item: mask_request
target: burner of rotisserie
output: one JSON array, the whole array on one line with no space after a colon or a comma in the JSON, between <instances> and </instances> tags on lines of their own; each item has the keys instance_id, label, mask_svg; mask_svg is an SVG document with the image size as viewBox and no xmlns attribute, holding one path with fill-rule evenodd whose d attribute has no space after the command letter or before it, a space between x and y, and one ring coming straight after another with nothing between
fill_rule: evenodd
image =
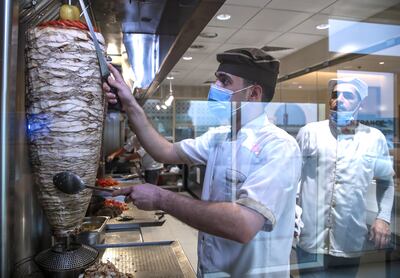
<instances>
[{"instance_id":1,"label":"burner of rotisserie","mask_svg":"<svg viewBox=\"0 0 400 278\"><path fill-rule=\"evenodd\" d=\"M90 246L84 245L77 243L69 243L67 251L65 246L59 244L54 246L51 248L41 252L35 257L35 261L41 269L48 271L64 271L83 268L83 269L93 264L96 259L98 255L98 251L94 248Z\"/></svg>"}]
</instances>

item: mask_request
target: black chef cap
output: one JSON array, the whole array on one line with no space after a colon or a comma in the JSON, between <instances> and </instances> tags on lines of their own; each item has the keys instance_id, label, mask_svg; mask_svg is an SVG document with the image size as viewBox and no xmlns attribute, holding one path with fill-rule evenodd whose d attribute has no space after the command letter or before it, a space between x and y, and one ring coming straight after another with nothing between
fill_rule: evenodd
<instances>
[{"instance_id":1,"label":"black chef cap","mask_svg":"<svg viewBox=\"0 0 400 278\"><path fill-rule=\"evenodd\" d=\"M217 55L217 59L220 65L217 71L222 71L245 79L257 83L263 87L264 100L269 101L272 99L275 91L275 87L279 70L279 61L262 50L255 48L239 48L226 51Z\"/></svg>"}]
</instances>

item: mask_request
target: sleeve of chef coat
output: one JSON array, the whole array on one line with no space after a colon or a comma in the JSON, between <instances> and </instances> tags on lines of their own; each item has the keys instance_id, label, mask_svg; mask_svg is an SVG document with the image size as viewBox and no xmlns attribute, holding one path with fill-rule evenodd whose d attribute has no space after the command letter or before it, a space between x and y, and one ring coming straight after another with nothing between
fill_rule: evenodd
<instances>
[{"instance_id":1,"label":"sleeve of chef coat","mask_svg":"<svg viewBox=\"0 0 400 278\"><path fill-rule=\"evenodd\" d=\"M311 155L312 155L312 148L309 146L315 146L316 142L315 141L315 137L310 135L313 132L310 132L311 128L312 127L308 125L306 126L301 128L298 133L296 137L297 142L303 159ZM322 134L319 135L322 136Z\"/></svg>"},{"instance_id":2,"label":"sleeve of chef coat","mask_svg":"<svg viewBox=\"0 0 400 278\"><path fill-rule=\"evenodd\" d=\"M131 152L132 152L134 148L134 136L130 136L126 141L123 147L126 150L124 151Z\"/></svg>"},{"instance_id":3,"label":"sleeve of chef coat","mask_svg":"<svg viewBox=\"0 0 400 278\"><path fill-rule=\"evenodd\" d=\"M145 156L144 155L146 154L146 152L143 147L140 147L137 151L138 154L141 158Z\"/></svg>"},{"instance_id":4,"label":"sleeve of chef coat","mask_svg":"<svg viewBox=\"0 0 400 278\"><path fill-rule=\"evenodd\" d=\"M382 133L378 130L378 151L377 149L378 156L376 160L374 170L374 174L376 181L376 194L378 207L378 211L377 218L384 220L389 223L391 222L391 214L394 198L394 184L393 177L394 173L392 161L390 157L387 144L386 139Z\"/></svg>"},{"instance_id":5,"label":"sleeve of chef coat","mask_svg":"<svg viewBox=\"0 0 400 278\"><path fill-rule=\"evenodd\" d=\"M386 139L382 133L378 130L377 131L378 140L377 149L377 157L375 162L374 171L374 177L377 179L388 180L393 179L394 173L393 167L393 163L390 157Z\"/></svg>"},{"instance_id":6,"label":"sleeve of chef coat","mask_svg":"<svg viewBox=\"0 0 400 278\"><path fill-rule=\"evenodd\" d=\"M315 136L311 136L311 127L312 126L308 125L303 127L299 130L299 131L296 137L296 140L300 149L302 168L302 169L306 169L303 167L317 167L317 165L313 165L313 164L306 166L306 160L312 156L315 151L315 149L310 146L315 146L316 142L315 141ZM300 199L301 194L302 178L300 178L298 184L297 193L299 198L298 203L301 207L301 197Z\"/></svg>"},{"instance_id":7,"label":"sleeve of chef coat","mask_svg":"<svg viewBox=\"0 0 400 278\"><path fill-rule=\"evenodd\" d=\"M210 131L194 139L186 139L176 143L174 143L174 148L177 153L184 163L190 166L195 165L206 165L209 155L209 150L210 146L209 145L213 132Z\"/></svg>"},{"instance_id":8,"label":"sleeve of chef coat","mask_svg":"<svg viewBox=\"0 0 400 278\"><path fill-rule=\"evenodd\" d=\"M297 188L301 167L301 160L299 148L295 140L283 139L278 139L273 142L265 145L261 153L263 161L261 166L249 175L237 193L237 203L252 209L260 213L269 221L267 223L271 231L276 223L288 207L289 202L294 207ZM294 209L293 211L293 220L294 218Z\"/></svg>"}]
</instances>

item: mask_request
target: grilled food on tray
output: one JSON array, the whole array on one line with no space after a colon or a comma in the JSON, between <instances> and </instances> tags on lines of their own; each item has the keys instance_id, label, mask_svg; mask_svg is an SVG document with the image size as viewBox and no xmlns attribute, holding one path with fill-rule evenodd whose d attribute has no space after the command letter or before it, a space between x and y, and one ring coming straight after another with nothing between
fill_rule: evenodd
<instances>
[{"instance_id":1,"label":"grilled food on tray","mask_svg":"<svg viewBox=\"0 0 400 278\"><path fill-rule=\"evenodd\" d=\"M99 262L86 269L83 277L88 278L104 278L108 277L123 278L134 278L133 274L124 273L120 272L114 264L109 261L106 262L108 263Z\"/></svg>"}]
</instances>

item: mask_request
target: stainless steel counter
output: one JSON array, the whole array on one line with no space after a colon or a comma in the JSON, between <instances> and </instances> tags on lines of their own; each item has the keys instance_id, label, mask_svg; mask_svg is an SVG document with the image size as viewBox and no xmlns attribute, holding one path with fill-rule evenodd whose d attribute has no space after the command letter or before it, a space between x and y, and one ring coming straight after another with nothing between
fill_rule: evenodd
<instances>
[{"instance_id":1,"label":"stainless steel counter","mask_svg":"<svg viewBox=\"0 0 400 278\"><path fill-rule=\"evenodd\" d=\"M165 241L163 242L157 242L141 243L112 246L107 246L101 256L101 261L105 262L109 261L113 263L121 272L133 274L136 277L150 277L154 278L159 277L179 277L192 278L196 277L195 273L192 268L180 245L177 241Z\"/></svg>"},{"instance_id":2,"label":"stainless steel counter","mask_svg":"<svg viewBox=\"0 0 400 278\"><path fill-rule=\"evenodd\" d=\"M102 217L87 218L87 222L92 226L103 232L102 236L96 238L96 243L92 244L100 251L99 260L104 262L111 261L121 272L133 274L136 277L196 277L192 267L180 244L176 241L172 240L165 241L143 242L142 228L161 229L166 220L162 211L146 211L140 210L131 204L129 204L129 210L125 211L122 216L106 220L105 225L95 225ZM132 218L126 221L125 217ZM104 226L104 230L99 228Z\"/></svg>"}]
</instances>

